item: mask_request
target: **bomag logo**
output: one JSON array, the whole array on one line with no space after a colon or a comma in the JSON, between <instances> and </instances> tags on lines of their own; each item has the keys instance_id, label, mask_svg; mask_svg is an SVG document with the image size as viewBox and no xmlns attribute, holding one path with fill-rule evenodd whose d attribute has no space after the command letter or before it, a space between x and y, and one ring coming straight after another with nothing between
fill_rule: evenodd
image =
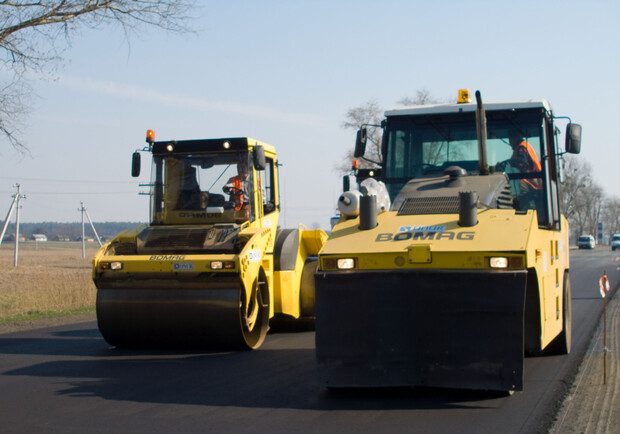
<instances>
[{"instance_id":1,"label":"bomag logo","mask_svg":"<svg viewBox=\"0 0 620 434\"><path fill-rule=\"evenodd\" d=\"M474 240L475 232L463 232L441 231L419 231L415 232L399 232L395 234L389 233L382 233L377 235L376 242L391 241L400 241L411 240L415 241L462 240Z\"/></svg>"},{"instance_id":2,"label":"bomag logo","mask_svg":"<svg viewBox=\"0 0 620 434\"><path fill-rule=\"evenodd\" d=\"M149 261L172 261L183 260L185 259L185 255L154 255L150 256Z\"/></svg>"},{"instance_id":3,"label":"bomag logo","mask_svg":"<svg viewBox=\"0 0 620 434\"><path fill-rule=\"evenodd\" d=\"M216 213L198 212L183 212L179 213L179 218L192 218L196 219L201 218L201 219L208 218L216 218L221 217L221 214Z\"/></svg>"}]
</instances>

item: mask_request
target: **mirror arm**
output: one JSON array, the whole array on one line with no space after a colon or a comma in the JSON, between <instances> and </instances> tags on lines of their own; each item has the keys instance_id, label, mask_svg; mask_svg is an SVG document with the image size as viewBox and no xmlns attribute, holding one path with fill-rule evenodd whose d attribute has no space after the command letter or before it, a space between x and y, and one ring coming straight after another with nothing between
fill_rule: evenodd
<instances>
[{"instance_id":1,"label":"mirror arm","mask_svg":"<svg viewBox=\"0 0 620 434\"><path fill-rule=\"evenodd\" d=\"M362 156L363 157L359 157L367 162L378 165L378 166L382 167L383 164L380 162L375 161Z\"/></svg>"}]
</instances>

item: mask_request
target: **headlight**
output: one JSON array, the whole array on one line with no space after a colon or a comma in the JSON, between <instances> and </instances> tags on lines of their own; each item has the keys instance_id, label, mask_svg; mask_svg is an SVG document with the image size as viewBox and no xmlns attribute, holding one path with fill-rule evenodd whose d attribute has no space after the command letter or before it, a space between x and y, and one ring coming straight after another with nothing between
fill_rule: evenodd
<instances>
[{"instance_id":1,"label":"headlight","mask_svg":"<svg viewBox=\"0 0 620 434\"><path fill-rule=\"evenodd\" d=\"M493 268L508 268L508 264L509 262L507 257L491 257L490 260L490 267Z\"/></svg>"},{"instance_id":2,"label":"headlight","mask_svg":"<svg viewBox=\"0 0 620 434\"><path fill-rule=\"evenodd\" d=\"M124 267L123 266L122 262L102 262L101 261L100 266L102 270L120 270Z\"/></svg>"},{"instance_id":3,"label":"headlight","mask_svg":"<svg viewBox=\"0 0 620 434\"><path fill-rule=\"evenodd\" d=\"M224 269L227 270L231 270L235 268L235 262L233 261L212 261L210 264L210 268L213 270L220 270Z\"/></svg>"},{"instance_id":4,"label":"headlight","mask_svg":"<svg viewBox=\"0 0 620 434\"><path fill-rule=\"evenodd\" d=\"M323 270L348 270L356 268L356 262L354 258L335 258L332 257L328 258L322 258Z\"/></svg>"},{"instance_id":5,"label":"headlight","mask_svg":"<svg viewBox=\"0 0 620 434\"><path fill-rule=\"evenodd\" d=\"M337 260L337 268L340 270L345 270L354 269L355 267L355 260L352 258L342 258Z\"/></svg>"},{"instance_id":6,"label":"headlight","mask_svg":"<svg viewBox=\"0 0 620 434\"><path fill-rule=\"evenodd\" d=\"M509 257L489 257L489 267L495 269L524 269L524 258L521 256L511 256Z\"/></svg>"}]
</instances>

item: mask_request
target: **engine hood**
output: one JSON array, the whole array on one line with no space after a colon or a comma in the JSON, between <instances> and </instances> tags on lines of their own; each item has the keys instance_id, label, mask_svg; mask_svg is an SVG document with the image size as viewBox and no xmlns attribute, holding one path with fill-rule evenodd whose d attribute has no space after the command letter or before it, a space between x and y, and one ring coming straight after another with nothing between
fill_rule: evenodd
<instances>
[{"instance_id":1,"label":"engine hood","mask_svg":"<svg viewBox=\"0 0 620 434\"><path fill-rule=\"evenodd\" d=\"M236 243L240 230L240 226L235 224L223 224L206 227L172 227L168 226L162 227L153 226L145 228L137 237L137 254L183 253L187 254L194 253L235 253Z\"/></svg>"},{"instance_id":2,"label":"engine hood","mask_svg":"<svg viewBox=\"0 0 620 434\"><path fill-rule=\"evenodd\" d=\"M497 173L484 176L476 174L470 175L462 168L455 166L444 170L445 175L437 176L427 176L410 180L401 190L392 204L391 211L398 211L409 215L424 214L458 213L458 198L459 192L476 192L480 203L489 208L513 209L513 201L510 191L509 181L505 174ZM407 206L407 210L402 209Z\"/></svg>"}]
</instances>

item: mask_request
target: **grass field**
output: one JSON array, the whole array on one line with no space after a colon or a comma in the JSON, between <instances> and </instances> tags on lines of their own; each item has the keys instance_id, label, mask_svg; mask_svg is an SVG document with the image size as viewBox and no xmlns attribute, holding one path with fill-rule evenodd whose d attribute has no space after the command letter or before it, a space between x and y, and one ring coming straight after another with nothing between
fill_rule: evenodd
<instances>
[{"instance_id":1,"label":"grass field","mask_svg":"<svg viewBox=\"0 0 620 434\"><path fill-rule=\"evenodd\" d=\"M20 242L17 268L14 265L14 243L3 242L0 248L0 324L89 312L94 312L95 302L95 287L91 278L92 259L99 245L87 242L85 258L82 258L82 246L80 242L51 242L37 243L30 241Z\"/></svg>"}]
</instances>

